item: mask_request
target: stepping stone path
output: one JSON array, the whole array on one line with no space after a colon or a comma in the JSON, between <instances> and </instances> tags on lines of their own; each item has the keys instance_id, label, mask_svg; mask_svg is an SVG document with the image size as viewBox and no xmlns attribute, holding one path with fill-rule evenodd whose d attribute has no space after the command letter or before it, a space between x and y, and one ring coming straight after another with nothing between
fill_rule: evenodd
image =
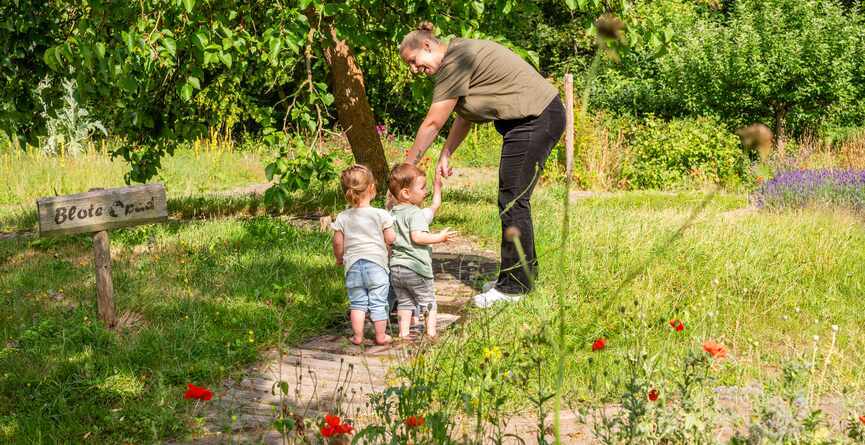
<instances>
[{"instance_id":1,"label":"stepping stone path","mask_svg":"<svg viewBox=\"0 0 865 445\"><path fill-rule=\"evenodd\" d=\"M369 331L364 346L355 346L348 341L350 330L347 323L338 331L316 336L295 347L282 351L271 351L260 364L248 369L241 380L224 382L221 388L215 389L213 400L206 404L204 434L190 442L198 444L237 443L282 443L281 436L272 426L281 413L296 413L308 418L320 418L340 407L342 412L359 424L372 413L368 403L369 395L399 384L394 372L396 366L423 351L425 340L421 337L413 344L397 342L393 345L375 346ZM459 322L463 307L477 291L485 279L490 279L497 270L494 252L480 251L469 241L459 239L443 245L434 246L433 257L437 298L439 307L438 328L442 334L448 326Z\"/></svg>"}]
</instances>

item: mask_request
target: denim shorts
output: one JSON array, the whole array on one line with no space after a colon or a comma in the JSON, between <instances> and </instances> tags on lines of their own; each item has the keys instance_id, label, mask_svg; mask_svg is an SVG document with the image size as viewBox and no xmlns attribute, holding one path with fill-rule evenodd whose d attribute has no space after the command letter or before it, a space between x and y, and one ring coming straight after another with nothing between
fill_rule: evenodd
<instances>
[{"instance_id":1,"label":"denim shorts","mask_svg":"<svg viewBox=\"0 0 865 445\"><path fill-rule=\"evenodd\" d=\"M382 266L370 261L362 259L352 264L345 276L345 279L351 310L358 310L370 313L370 319L375 322L388 319L389 274Z\"/></svg>"}]
</instances>

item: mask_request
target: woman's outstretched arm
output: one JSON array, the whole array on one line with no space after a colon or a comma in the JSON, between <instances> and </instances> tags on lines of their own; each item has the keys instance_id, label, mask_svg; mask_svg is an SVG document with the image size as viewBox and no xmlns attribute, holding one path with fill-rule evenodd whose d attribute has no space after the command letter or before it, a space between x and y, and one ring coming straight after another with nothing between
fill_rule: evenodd
<instances>
[{"instance_id":1,"label":"woman's outstretched arm","mask_svg":"<svg viewBox=\"0 0 865 445\"><path fill-rule=\"evenodd\" d=\"M444 177L448 177L452 175L452 170L449 165L450 156L455 152L465 138L473 123L458 116L451 128L447 139L441 152L437 166L437 173Z\"/></svg>"},{"instance_id":2,"label":"woman's outstretched arm","mask_svg":"<svg viewBox=\"0 0 865 445\"><path fill-rule=\"evenodd\" d=\"M421 124L417 132L414 143L406 155L405 163L417 163L435 139L438 133L447 121L456 104L457 98L439 101L432 104L425 118Z\"/></svg>"}]
</instances>

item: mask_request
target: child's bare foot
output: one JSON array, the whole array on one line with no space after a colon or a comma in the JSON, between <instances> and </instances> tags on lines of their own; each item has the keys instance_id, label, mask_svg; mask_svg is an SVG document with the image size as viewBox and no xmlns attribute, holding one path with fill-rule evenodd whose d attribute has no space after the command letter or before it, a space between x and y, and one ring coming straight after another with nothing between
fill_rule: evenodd
<instances>
[{"instance_id":1,"label":"child's bare foot","mask_svg":"<svg viewBox=\"0 0 865 445\"><path fill-rule=\"evenodd\" d=\"M363 344L363 337L352 336L350 340L353 345L359 346Z\"/></svg>"},{"instance_id":2,"label":"child's bare foot","mask_svg":"<svg viewBox=\"0 0 865 445\"><path fill-rule=\"evenodd\" d=\"M385 345L390 344L393 340L393 338L389 335L385 335L383 339L376 339L376 344L379 345Z\"/></svg>"}]
</instances>

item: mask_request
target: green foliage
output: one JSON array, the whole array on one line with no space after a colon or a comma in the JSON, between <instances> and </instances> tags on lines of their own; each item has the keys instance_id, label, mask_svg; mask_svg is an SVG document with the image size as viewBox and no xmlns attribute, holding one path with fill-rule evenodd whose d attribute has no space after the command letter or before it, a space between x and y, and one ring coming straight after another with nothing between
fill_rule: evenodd
<instances>
[{"instance_id":1,"label":"green foliage","mask_svg":"<svg viewBox=\"0 0 865 445\"><path fill-rule=\"evenodd\" d=\"M599 106L635 113L654 113L666 117L690 115L718 115L732 127L760 121L780 128L787 126L795 135L842 114L847 121L852 119L848 106L858 107L855 91L861 91L861 48L864 34L860 14L843 8L835 0L744 0L735 2L729 10L717 9L684 0L664 0L657 2L642 2L626 18L631 28L629 35L631 50L624 53L620 65L611 65L595 95ZM660 37L655 32L647 39L641 38L652 30L662 31Z\"/></svg>"},{"instance_id":2,"label":"green foliage","mask_svg":"<svg viewBox=\"0 0 865 445\"><path fill-rule=\"evenodd\" d=\"M716 183L728 186L734 186L741 183L747 174L747 159L740 147L738 137L730 132L716 120L709 118L687 119L678 119L668 122L649 116L643 124L633 129L633 134L630 146L630 159L623 165L622 176L632 188L643 189L672 189L694 184Z\"/></svg>"},{"instance_id":3,"label":"green foliage","mask_svg":"<svg viewBox=\"0 0 865 445\"><path fill-rule=\"evenodd\" d=\"M321 154L314 150L301 146L291 158L289 152L283 151L275 161L267 165L265 169L265 174L268 181L276 180L273 186L268 189L264 195L265 201L270 207L280 212L286 207L292 193L296 191L308 190L316 183L322 188L338 176L333 163L335 157L333 153Z\"/></svg>"},{"instance_id":4,"label":"green foliage","mask_svg":"<svg viewBox=\"0 0 865 445\"><path fill-rule=\"evenodd\" d=\"M520 45L532 43L522 38L516 46L509 39L532 34L526 17L534 16L533 24L562 11L561 0L550 0L543 5L549 12L540 15L535 4L510 0L463 0L445 3L411 1L355 0L341 4L307 0L284 2L221 0L149 0L121 3L93 0L80 5L57 1L35 2L23 0L1 6L6 26L0 27L0 44L8 56L1 60L4 102L0 111L0 127L10 140L20 133L33 140L44 132L44 119L33 119L33 88L47 75L61 79L76 78L82 107L90 110L114 134L129 140L114 153L132 165L127 181L147 181L159 170L163 156L172 154L175 141L198 138L212 130L228 136L239 132L268 135L283 131L315 132L335 115L323 50L331 36L326 31L331 24L353 49L367 78L368 93L379 120L410 132L424 115L432 83L412 80L395 51L399 42L423 17L435 20L442 36L484 37L503 42L537 65L543 63L536 52ZM48 102L58 101L60 90L46 92Z\"/></svg>"}]
</instances>

